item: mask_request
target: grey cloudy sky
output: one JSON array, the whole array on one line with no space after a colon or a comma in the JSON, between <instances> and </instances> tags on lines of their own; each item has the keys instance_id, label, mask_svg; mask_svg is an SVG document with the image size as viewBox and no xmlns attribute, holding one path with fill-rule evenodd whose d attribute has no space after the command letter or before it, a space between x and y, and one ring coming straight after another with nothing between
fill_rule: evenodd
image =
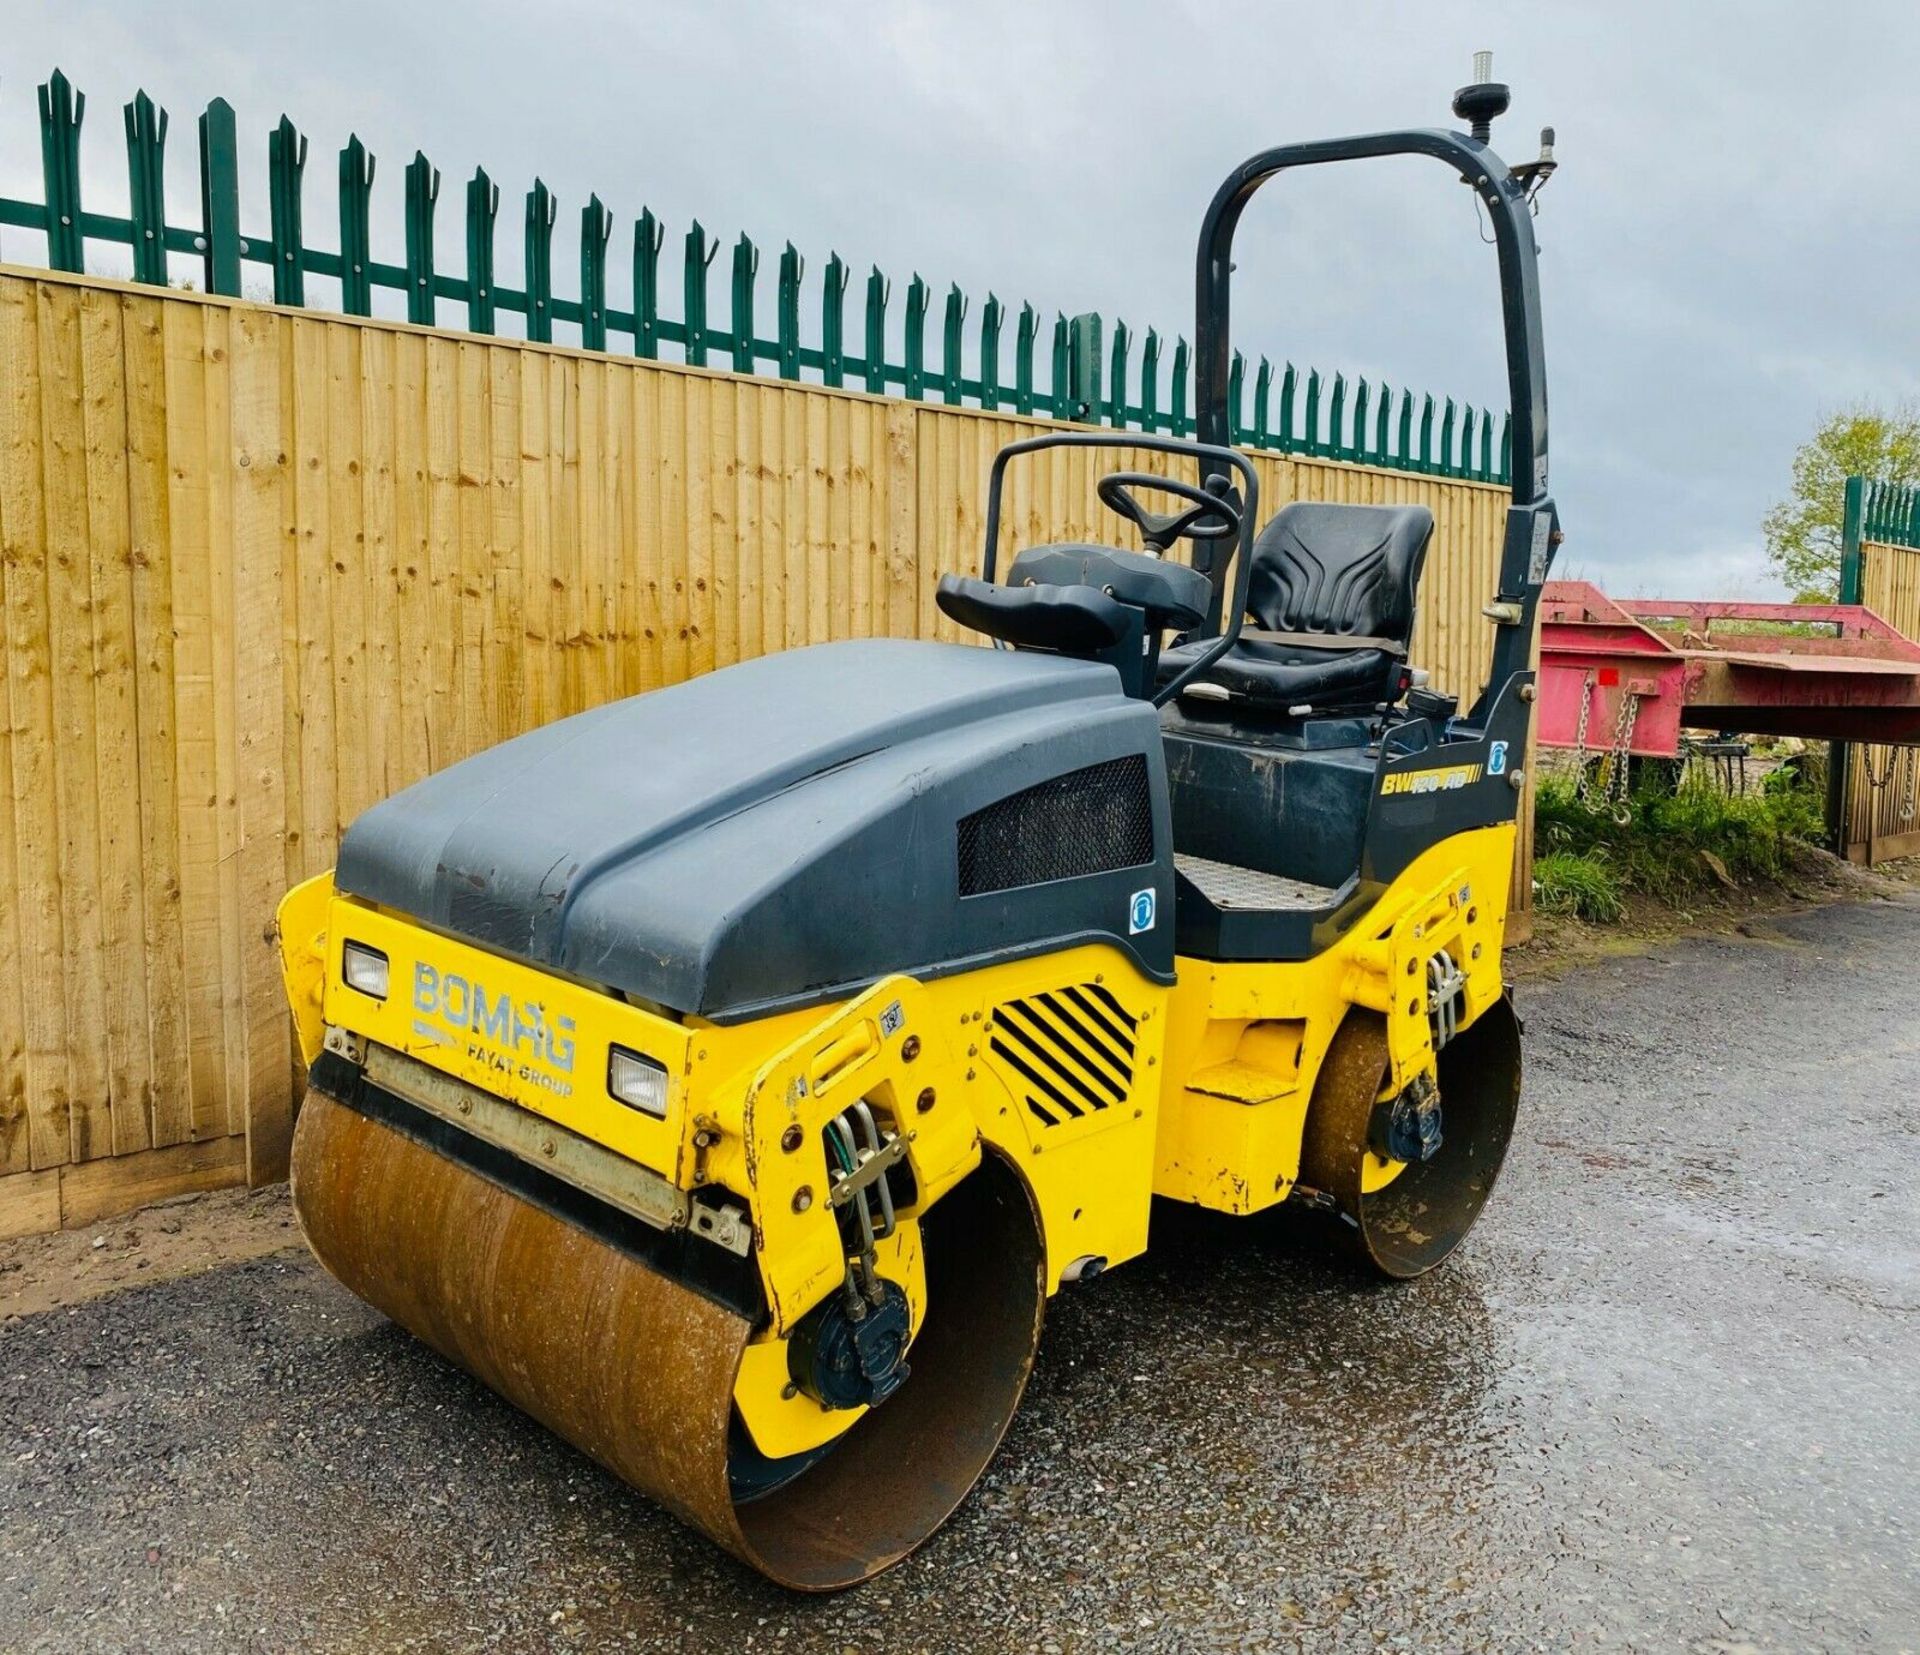
<instances>
[{"instance_id":1,"label":"grey cloudy sky","mask_svg":"<svg viewBox=\"0 0 1920 1655\"><path fill-rule=\"evenodd\" d=\"M1894 404L1920 395L1920 74L1920 10L1906 4L1248 3L696 3L692 0L278 4L10 0L0 40L0 192L39 196L33 87L57 62L89 96L85 175L89 203L115 209L125 200L118 106L142 84L174 114L168 188L180 218L195 199L193 116L216 93L237 106L245 156L243 229L265 229L264 135L284 109L312 139L306 210L311 240L332 242L334 153L352 130L378 155L376 249L396 252L401 169L418 146L442 168L441 260L458 270L460 181L481 162L502 186L503 268L526 185L537 171L561 198L555 268L571 273L578 206L596 190L617 215L612 267L623 274L632 216L650 204L675 237L695 214L724 241L744 228L772 259L788 237L808 256L810 283L836 247L857 272L876 262L896 278L896 306L912 271L971 294L1190 332L1193 234L1213 185L1244 154L1280 141L1388 126L1443 123L1473 48L1490 48L1516 95L1495 139L1512 160L1532 154L1539 125L1557 126L1562 170L1543 197L1542 238L1556 490L1570 535L1562 570L1661 595L1768 595L1758 522L1820 412L1861 398ZM1244 348L1504 406L1492 253L1479 242L1471 200L1431 163L1398 162L1280 181L1254 203L1237 249L1236 342ZM32 237L6 232L0 257L27 258Z\"/></svg>"}]
</instances>

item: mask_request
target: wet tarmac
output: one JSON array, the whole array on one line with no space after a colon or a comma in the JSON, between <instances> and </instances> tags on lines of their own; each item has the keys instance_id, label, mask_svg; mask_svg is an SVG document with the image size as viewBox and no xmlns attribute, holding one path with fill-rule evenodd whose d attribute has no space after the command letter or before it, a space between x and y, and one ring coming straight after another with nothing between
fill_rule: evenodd
<instances>
[{"instance_id":1,"label":"wet tarmac","mask_svg":"<svg viewBox=\"0 0 1920 1655\"><path fill-rule=\"evenodd\" d=\"M1920 1321L1920 902L1830 908L1776 921L1773 938L1693 941L1521 988L1530 1069L1524 1114L1506 1176L1480 1228L1448 1269L1409 1287L1379 1288L1321 1260L1298 1227L1160 1214L1151 1255L1058 1299L1033 1385L1001 1457L953 1524L894 1574L833 1600L797 1600L764 1585L382 1322L293 1252L20 1320L0 1335L0 1649L41 1651L707 1649L797 1651L1411 1649L1896 1650L1920 1647Z\"/></svg>"}]
</instances>

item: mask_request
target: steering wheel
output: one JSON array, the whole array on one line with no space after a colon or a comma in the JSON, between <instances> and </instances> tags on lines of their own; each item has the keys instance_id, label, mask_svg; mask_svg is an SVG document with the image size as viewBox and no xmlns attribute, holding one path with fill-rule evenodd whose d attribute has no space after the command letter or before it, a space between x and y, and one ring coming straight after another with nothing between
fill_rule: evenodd
<instances>
[{"instance_id":1,"label":"steering wheel","mask_svg":"<svg viewBox=\"0 0 1920 1655\"><path fill-rule=\"evenodd\" d=\"M1155 553L1165 552L1180 537L1199 541L1225 539L1239 535L1243 512L1231 496L1229 481L1225 475L1209 476L1204 488L1155 474L1125 471L1105 474L1097 484L1097 496L1108 507L1140 528L1145 545ZM1130 491L1137 488L1152 489L1188 502L1186 509L1168 514L1147 511Z\"/></svg>"}]
</instances>

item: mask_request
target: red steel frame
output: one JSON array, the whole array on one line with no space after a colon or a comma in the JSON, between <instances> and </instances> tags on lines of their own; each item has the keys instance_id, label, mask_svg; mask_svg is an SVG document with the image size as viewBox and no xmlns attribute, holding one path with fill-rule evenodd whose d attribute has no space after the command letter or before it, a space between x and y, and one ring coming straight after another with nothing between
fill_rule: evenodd
<instances>
[{"instance_id":1,"label":"red steel frame","mask_svg":"<svg viewBox=\"0 0 1920 1655\"><path fill-rule=\"evenodd\" d=\"M1677 757L1682 728L1878 743L1920 743L1920 647L1863 605L1759 603L1610 598L1586 581L1552 581L1542 589L1539 741L1547 746L1576 747L1582 708L1587 708L1587 749L1598 752L1612 748L1623 695L1639 697L1628 750L1644 757ZM1793 633L1732 629L1726 623L1792 623Z\"/></svg>"}]
</instances>

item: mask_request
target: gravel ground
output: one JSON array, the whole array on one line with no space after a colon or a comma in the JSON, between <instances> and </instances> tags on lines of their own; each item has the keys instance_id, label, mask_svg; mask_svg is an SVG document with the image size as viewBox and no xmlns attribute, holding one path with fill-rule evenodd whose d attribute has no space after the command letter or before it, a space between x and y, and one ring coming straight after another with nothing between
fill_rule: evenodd
<instances>
[{"instance_id":1,"label":"gravel ground","mask_svg":"<svg viewBox=\"0 0 1920 1655\"><path fill-rule=\"evenodd\" d=\"M1920 1021L1911 988L1920 901L1830 907L1752 927L1758 937L1689 941L1523 988L1530 1072L1523 1124L1500 1193L1465 1251L1436 1278L1382 1290L1324 1262L1297 1226L1159 1214L1152 1255L1059 1298L1022 1415L987 1479L948 1529L894 1574L833 1600L792 1599L750 1575L364 1309L299 1252L283 1252L13 1320L0 1335L0 1648L28 1651L719 1649L861 1651L1641 1648L1895 1650L1920 1646L1920 1408Z\"/></svg>"}]
</instances>

